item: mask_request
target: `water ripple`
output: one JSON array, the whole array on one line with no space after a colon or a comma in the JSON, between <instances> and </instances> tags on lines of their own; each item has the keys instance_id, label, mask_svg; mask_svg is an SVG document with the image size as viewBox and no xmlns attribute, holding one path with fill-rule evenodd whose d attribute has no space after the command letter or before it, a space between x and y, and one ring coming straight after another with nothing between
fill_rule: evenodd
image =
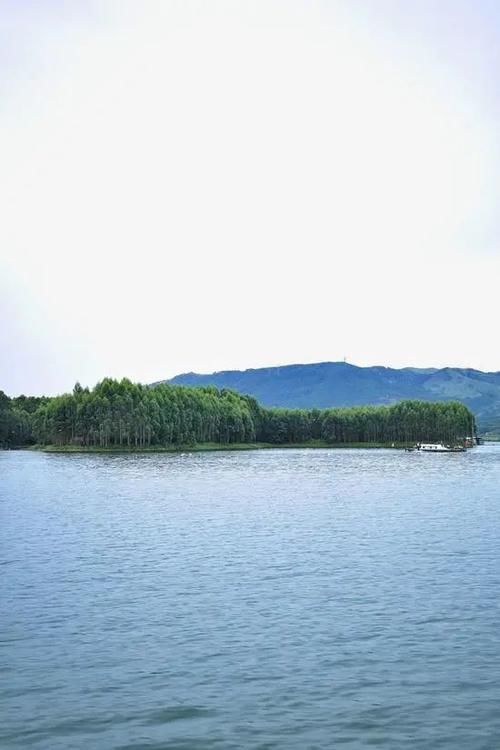
<instances>
[{"instance_id":1,"label":"water ripple","mask_svg":"<svg viewBox=\"0 0 500 750\"><path fill-rule=\"evenodd\" d=\"M0 747L4 750L146 750L362 750L369 747L403 750L498 750L500 739L498 703L500 586L500 448L486 447L456 456L453 462L391 451L302 451L167 455L46 455L29 452L0 452L0 547L2 554L0 633Z\"/></svg>"}]
</instances>

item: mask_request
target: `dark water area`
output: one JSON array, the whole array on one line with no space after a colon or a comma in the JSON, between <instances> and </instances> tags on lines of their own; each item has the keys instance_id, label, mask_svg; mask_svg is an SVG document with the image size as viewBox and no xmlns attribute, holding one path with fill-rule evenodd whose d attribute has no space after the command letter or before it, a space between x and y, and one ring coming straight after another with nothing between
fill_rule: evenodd
<instances>
[{"instance_id":1,"label":"dark water area","mask_svg":"<svg viewBox=\"0 0 500 750\"><path fill-rule=\"evenodd\" d=\"M4 750L116 750L345 749L499 750L500 739L500 446L490 445L456 455L357 450L299 450L171 455L63 455L0 451L0 747Z\"/></svg>"}]
</instances>

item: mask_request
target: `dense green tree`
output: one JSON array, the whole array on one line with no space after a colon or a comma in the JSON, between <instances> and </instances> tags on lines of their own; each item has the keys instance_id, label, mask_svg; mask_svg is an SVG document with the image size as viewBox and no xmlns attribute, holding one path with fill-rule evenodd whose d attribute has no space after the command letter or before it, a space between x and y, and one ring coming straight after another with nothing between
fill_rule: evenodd
<instances>
[{"instance_id":1,"label":"dense green tree","mask_svg":"<svg viewBox=\"0 0 500 750\"><path fill-rule=\"evenodd\" d=\"M212 386L194 387L161 384L151 387L132 383L129 379L115 380L106 377L91 390L76 384L72 393L50 398L37 398L21 396L11 400L0 391L0 446L7 447L36 442L40 444L141 448L151 446L189 445L208 442L232 444L257 441L280 445L321 440L333 445L341 443L441 441L453 444L474 431L474 418L470 411L460 402L439 403L420 401L405 401L389 406L365 406L319 410L262 408L254 398L225 389L220 390Z\"/></svg>"},{"instance_id":2,"label":"dense green tree","mask_svg":"<svg viewBox=\"0 0 500 750\"><path fill-rule=\"evenodd\" d=\"M27 399L23 396L13 399L9 399L3 391L0 391L0 448L5 448L26 445L32 443L32 426L33 416L36 408L33 404L42 400L33 398Z\"/></svg>"}]
</instances>

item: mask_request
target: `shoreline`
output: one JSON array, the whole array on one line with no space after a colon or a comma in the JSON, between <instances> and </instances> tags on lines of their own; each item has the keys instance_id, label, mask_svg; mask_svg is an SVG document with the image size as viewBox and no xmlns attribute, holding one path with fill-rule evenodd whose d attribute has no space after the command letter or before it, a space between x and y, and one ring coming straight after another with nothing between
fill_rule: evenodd
<instances>
[{"instance_id":1,"label":"shoreline","mask_svg":"<svg viewBox=\"0 0 500 750\"><path fill-rule=\"evenodd\" d=\"M28 450L50 453L91 453L126 454L149 453L179 453L235 451L308 449L312 450L319 449L387 449L402 450L409 445L405 443L398 443L372 442L330 443L318 440L319 441L308 441L297 443L275 444L267 443L205 443L190 445L153 446L146 447L124 446L101 447L97 446L46 445L48 446L36 445L27 447Z\"/></svg>"}]
</instances>

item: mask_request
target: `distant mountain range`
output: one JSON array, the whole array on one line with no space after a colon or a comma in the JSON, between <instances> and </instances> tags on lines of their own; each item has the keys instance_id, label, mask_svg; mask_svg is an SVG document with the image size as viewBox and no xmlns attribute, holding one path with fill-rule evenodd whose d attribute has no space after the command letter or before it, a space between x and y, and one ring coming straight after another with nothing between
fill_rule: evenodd
<instances>
[{"instance_id":1,"label":"distant mountain range","mask_svg":"<svg viewBox=\"0 0 500 750\"><path fill-rule=\"evenodd\" d=\"M500 433L500 372L484 372L472 369L452 368L430 369L408 368L396 369L379 366L359 367L343 362L325 362L315 364L296 364L278 367L251 369L243 371L223 371L210 374L184 373L166 382L175 384L197 386L212 384L220 388L230 388L244 394L253 395L263 405L296 408L347 406L366 404L389 404L403 399L444 400L460 400L475 413L481 433Z\"/></svg>"}]
</instances>

